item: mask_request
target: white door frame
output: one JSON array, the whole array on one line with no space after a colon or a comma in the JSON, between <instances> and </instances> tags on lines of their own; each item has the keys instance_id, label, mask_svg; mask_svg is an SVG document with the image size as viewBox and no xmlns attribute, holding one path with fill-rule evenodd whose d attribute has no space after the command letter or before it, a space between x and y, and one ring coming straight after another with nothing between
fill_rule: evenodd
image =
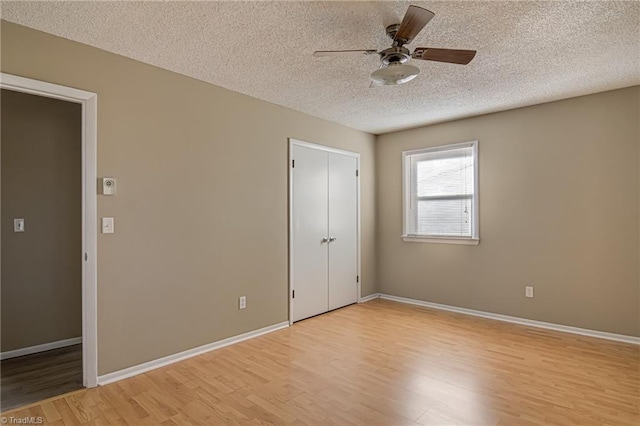
<instances>
[{"instance_id":1,"label":"white door frame","mask_svg":"<svg viewBox=\"0 0 640 426\"><path fill-rule=\"evenodd\" d=\"M22 77L5 73L0 73L0 88L46 97L58 99L81 104L82 108L82 254L82 332L83 370L83 385L88 388L97 387L97 193L96 189L97 175L97 94L77 89Z\"/></svg>"},{"instance_id":2,"label":"white door frame","mask_svg":"<svg viewBox=\"0 0 640 426\"><path fill-rule=\"evenodd\" d=\"M357 188L357 266L359 279L357 285L358 302L362 300L361 289L362 282L361 265L361 225L360 174L360 153L335 148L299 140L293 138L289 138L289 153L288 157L289 179L289 207L288 211L289 221L289 278L288 292L289 308L289 324L293 325L293 279L294 275L293 264L294 257L293 248L293 173L292 161L293 147L298 146L310 148L332 153L336 153L349 156L356 158L356 166L358 171Z\"/></svg>"}]
</instances>

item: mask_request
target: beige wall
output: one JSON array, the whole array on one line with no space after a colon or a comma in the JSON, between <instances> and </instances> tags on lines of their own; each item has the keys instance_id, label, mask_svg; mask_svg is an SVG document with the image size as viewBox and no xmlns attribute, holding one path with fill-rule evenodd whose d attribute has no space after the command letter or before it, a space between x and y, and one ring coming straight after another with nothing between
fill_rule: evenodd
<instances>
[{"instance_id":1,"label":"beige wall","mask_svg":"<svg viewBox=\"0 0 640 426\"><path fill-rule=\"evenodd\" d=\"M640 87L624 89L379 136L376 147L377 169L378 255L378 281L382 293L549 322L635 336L640 335L638 256L639 177L638 173L640 101ZM402 224L401 151L466 141L479 140L480 246L402 242ZM535 299L524 298L524 285L535 286Z\"/></svg>"},{"instance_id":2,"label":"beige wall","mask_svg":"<svg viewBox=\"0 0 640 426\"><path fill-rule=\"evenodd\" d=\"M1 90L2 207L1 216L2 232L1 315L2 319L1 350L6 351L82 336L81 278L81 106L77 104L10 91ZM25 218L25 233L13 233L13 218Z\"/></svg>"},{"instance_id":3,"label":"beige wall","mask_svg":"<svg viewBox=\"0 0 640 426\"><path fill-rule=\"evenodd\" d=\"M362 270L363 296L376 291L374 248L374 141L373 136L116 55L2 21L2 71L98 93L98 175L117 177L117 197L98 197L98 216L115 216L115 235L98 235L98 345L99 375L287 320L288 256L287 217L288 141L290 137L362 153ZM239 311L236 304L240 295L247 295L247 310Z\"/></svg>"},{"instance_id":4,"label":"beige wall","mask_svg":"<svg viewBox=\"0 0 640 426\"><path fill-rule=\"evenodd\" d=\"M375 291L510 315L632 335L640 335L638 276L639 258L638 114L639 88L633 88L379 136L377 144L373 136L90 47L2 21L2 71L98 93L98 175L118 178L118 196L98 198L98 216L115 216L115 235L99 235L98 290L99 375L283 321L287 319L287 137L361 152L363 296ZM401 242L401 150L479 139L480 143L480 245L476 247ZM536 299L524 299L524 284L535 285ZM237 297L248 296L248 309L237 311Z\"/></svg>"}]
</instances>

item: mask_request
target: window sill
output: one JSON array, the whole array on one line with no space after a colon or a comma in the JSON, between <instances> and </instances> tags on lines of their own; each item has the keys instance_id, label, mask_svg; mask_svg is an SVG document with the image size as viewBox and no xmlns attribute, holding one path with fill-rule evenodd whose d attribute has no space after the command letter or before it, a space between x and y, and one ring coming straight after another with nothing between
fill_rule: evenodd
<instances>
[{"instance_id":1,"label":"window sill","mask_svg":"<svg viewBox=\"0 0 640 426\"><path fill-rule=\"evenodd\" d=\"M444 237L435 237L412 235L403 235L402 238L405 242L432 243L456 244L467 245L479 245L480 240L476 238L466 238Z\"/></svg>"}]
</instances>

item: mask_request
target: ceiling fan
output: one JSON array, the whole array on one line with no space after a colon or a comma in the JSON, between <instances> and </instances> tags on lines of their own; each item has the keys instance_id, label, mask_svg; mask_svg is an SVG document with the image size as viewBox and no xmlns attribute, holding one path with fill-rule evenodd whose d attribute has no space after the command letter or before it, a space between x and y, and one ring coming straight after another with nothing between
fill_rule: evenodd
<instances>
[{"instance_id":1,"label":"ceiling fan","mask_svg":"<svg viewBox=\"0 0 640 426\"><path fill-rule=\"evenodd\" d=\"M416 6L410 5L401 23L388 26L386 30L387 35L393 40L392 47L379 51L373 50L316 51L312 54L316 57L363 55L380 55L381 67L371 74L371 86L397 85L405 83L415 78L420 72L419 68L408 64L409 58L466 65L474 58L476 50L464 50L417 47L412 53L404 46L410 43L435 15L432 11Z\"/></svg>"}]
</instances>

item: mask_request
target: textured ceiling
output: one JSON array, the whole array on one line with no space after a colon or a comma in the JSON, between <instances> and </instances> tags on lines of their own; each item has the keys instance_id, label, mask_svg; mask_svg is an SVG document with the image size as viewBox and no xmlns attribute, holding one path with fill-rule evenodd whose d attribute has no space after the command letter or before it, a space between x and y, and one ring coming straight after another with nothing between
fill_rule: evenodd
<instances>
[{"instance_id":1,"label":"textured ceiling","mask_svg":"<svg viewBox=\"0 0 640 426\"><path fill-rule=\"evenodd\" d=\"M246 2L12 2L2 1L2 19L84 43L351 127L377 134L395 130L640 84L640 2L574 1L529 2L525 1L474 1L292 2L288 1ZM410 45L478 50L476 58L467 66L412 60L422 71L418 77L405 85L369 88L369 74L379 67L378 56L346 58L313 58L312 51L338 49L381 49L391 46L384 30L386 25L399 22L410 3L432 10L436 16Z\"/></svg>"}]
</instances>

